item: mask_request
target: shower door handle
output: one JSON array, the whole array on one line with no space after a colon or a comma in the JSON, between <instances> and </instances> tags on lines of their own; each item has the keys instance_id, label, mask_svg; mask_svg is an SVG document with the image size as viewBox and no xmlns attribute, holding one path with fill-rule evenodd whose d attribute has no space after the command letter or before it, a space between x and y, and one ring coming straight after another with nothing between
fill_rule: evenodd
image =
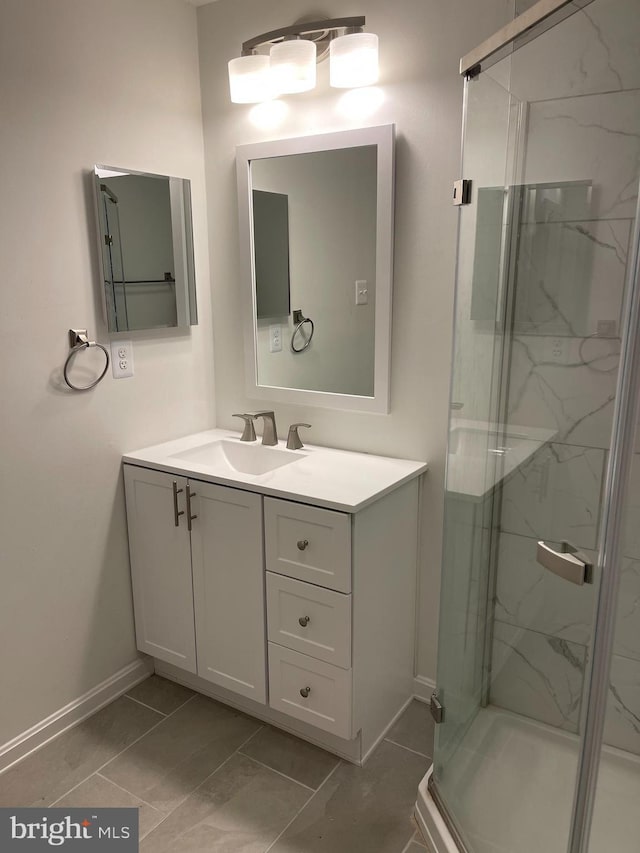
<instances>
[{"instance_id":1,"label":"shower door handle","mask_svg":"<svg viewBox=\"0 0 640 853\"><path fill-rule=\"evenodd\" d=\"M561 551L555 550L541 540L537 542L537 562L545 568L558 576L575 584L593 583L593 565L573 546L566 542L561 542Z\"/></svg>"}]
</instances>

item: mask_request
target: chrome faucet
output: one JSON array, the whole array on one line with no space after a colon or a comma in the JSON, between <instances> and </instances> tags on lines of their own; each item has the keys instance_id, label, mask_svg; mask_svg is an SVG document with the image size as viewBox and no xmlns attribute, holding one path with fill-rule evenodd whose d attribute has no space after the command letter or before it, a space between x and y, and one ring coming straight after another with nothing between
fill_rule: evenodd
<instances>
[{"instance_id":1,"label":"chrome faucet","mask_svg":"<svg viewBox=\"0 0 640 853\"><path fill-rule=\"evenodd\" d=\"M263 445L274 446L278 444L277 431L275 419L275 413L272 411L263 411L255 414L254 417L263 419L264 427L263 425L262 443Z\"/></svg>"},{"instance_id":2,"label":"chrome faucet","mask_svg":"<svg viewBox=\"0 0 640 853\"><path fill-rule=\"evenodd\" d=\"M244 421L244 429L240 441L247 442L252 442L256 440L256 435L253 422L255 418L254 414L234 414L231 416L242 418Z\"/></svg>"}]
</instances>

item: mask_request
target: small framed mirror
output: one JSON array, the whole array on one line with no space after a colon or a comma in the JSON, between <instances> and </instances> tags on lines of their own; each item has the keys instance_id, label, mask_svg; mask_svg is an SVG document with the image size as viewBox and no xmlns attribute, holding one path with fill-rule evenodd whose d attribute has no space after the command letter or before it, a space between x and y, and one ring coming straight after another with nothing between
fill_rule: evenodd
<instances>
[{"instance_id":1,"label":"small framed mirror","mask_svg":"<svg viewBox=\"0 0 640 853\"><path fill-rule=\"evenodd\" d=\"M388 413L389 407L390 344L392 277L394 154L394 125L389 125L240 146L236 150L242 273L245 298L245 359L247 395L253 398L359 411Z\"/></svg>"},{"instance_id":2,"label":"small framed mirror","mask_svg":"<svg viewBox=\"0 0 640 853\"><path fill-rule=\"evenodd\" d=\"M101 278L100 284L108 331L112 333L172 327L183 328L197 324L197 312L192 223L190 181L183 179L96 164L93 171L94 179Z\"/></svg>"}]
</instances>

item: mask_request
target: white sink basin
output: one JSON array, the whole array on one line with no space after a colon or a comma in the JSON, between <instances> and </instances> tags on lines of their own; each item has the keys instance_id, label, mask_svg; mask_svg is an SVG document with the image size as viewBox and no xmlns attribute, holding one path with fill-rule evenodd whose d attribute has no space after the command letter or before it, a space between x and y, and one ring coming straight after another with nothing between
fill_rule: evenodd
<instances>
[{"instance_id":1,"label":"white sink basin","mask_svg":"<svg viewBox=\"0 0 640 853\"><path fill-rule=\"evenodd\" d=\"M240 473L259 475L267 473L300 460L305 456L290 451L255 443L241 443L237 441L220 440L207 443L172 455L172 458L188 461L209 466L224 466Z\"/></svg>"}]
</instances>

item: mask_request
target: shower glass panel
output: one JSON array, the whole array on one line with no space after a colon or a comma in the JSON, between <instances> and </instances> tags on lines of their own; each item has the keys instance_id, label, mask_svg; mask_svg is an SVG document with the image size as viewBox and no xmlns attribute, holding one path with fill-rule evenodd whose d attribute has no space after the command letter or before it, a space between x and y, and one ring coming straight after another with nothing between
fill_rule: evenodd
<instances>
[{"instance_id":1,"label":"shower glass panel","mask_svg":"<svg viewBox=\"0 0 640 853\"><path fill-rule=\"evenodd\" d=\"M471 202L460 210L453 369L446 492L437 694L445 715L438 726L431 789L461 846L474 853L562 853L568 850L587 696L602 685L590 684L590 664L599 586L600 525L619 370L623 299L632 279L628 266L633 242L640 160L640 17L636 0L595 0L465 82L463 177L472 180ZM590 851L638 850L640 777L640 605L640 552L633 542L640 524L640 459L636 454L631 480L618 626L612 662L600 778ZM606 831L616 822L620 843L606 845Z\"/></svg>"}]
</instances>

